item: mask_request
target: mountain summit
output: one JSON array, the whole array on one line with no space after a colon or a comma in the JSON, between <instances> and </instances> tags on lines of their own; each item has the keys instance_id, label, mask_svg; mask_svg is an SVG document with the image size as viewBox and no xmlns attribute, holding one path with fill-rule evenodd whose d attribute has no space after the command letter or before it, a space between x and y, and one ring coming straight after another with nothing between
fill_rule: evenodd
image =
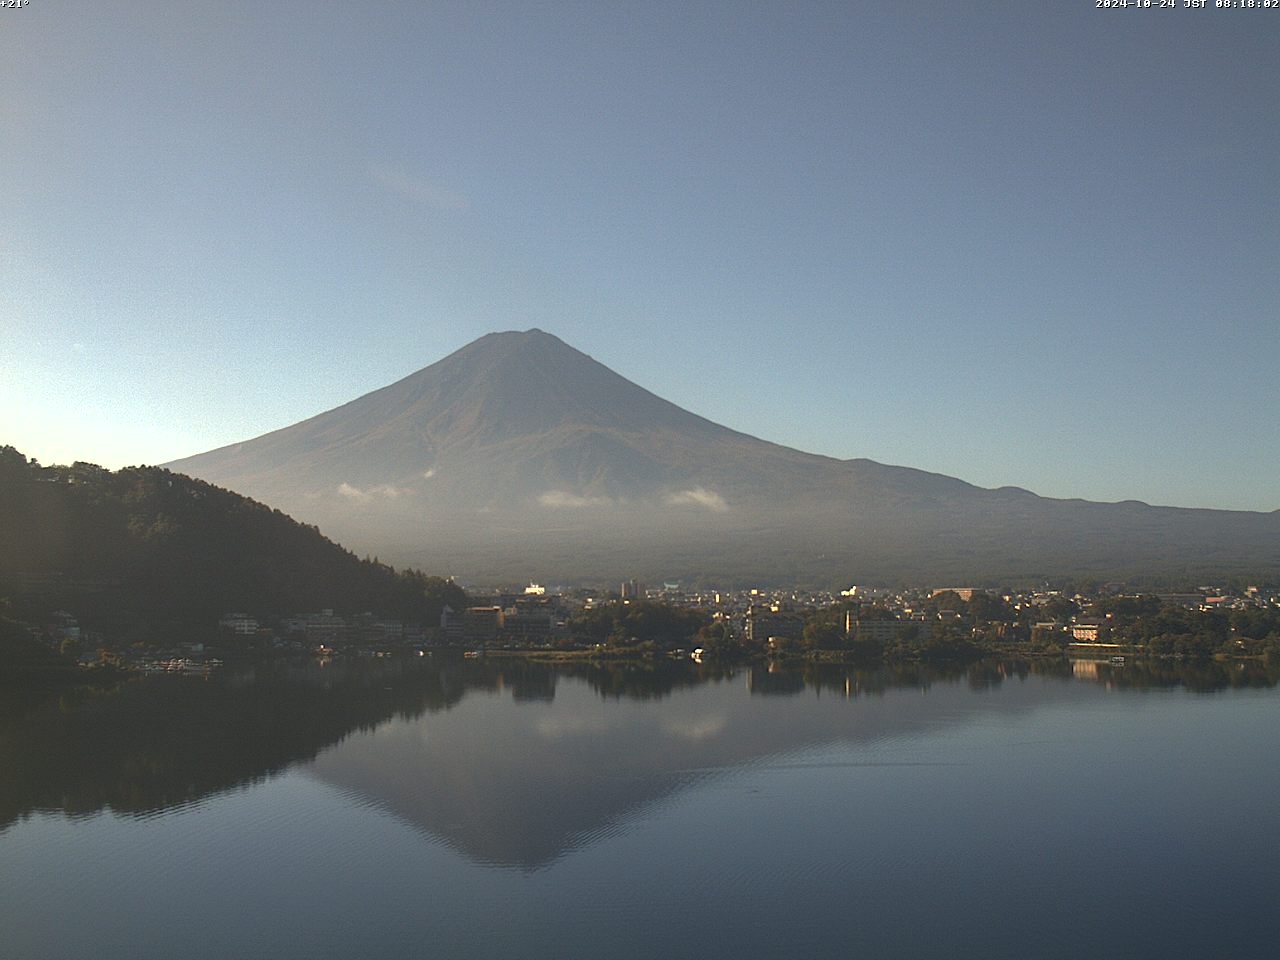
<instances>
[{"instance_id":1,"label":"mountain summit","mask_svg":"<svg viewBox=\"0 0 1280 960\"><path fill-rule=\"evenodd\" d=\"M1188 569L1188 554L1206 571L1280 569L1280 515L1049 500L1012 487L989 491L945 476L863 460L840 461L798 451L728 429L665 401L544 331L491 333L395 383L284 429L166 465L258 499L319 526L355 549L480 579L539 577L614 579L624 574L839 582L850 579L996 577L1089 573L1106 575Z\"/></svg>"},{"instance_id":2,"label":"mountain summit","mask_svg":"<svg viewBox=\"0 0 1280 960\"><path fill-rule=\"evenodd\" d=\"M782 447L725 428L655 396L552 335L536 330L488 334L436 363L386 387L288 428L167 465L276 503L305 501L318 510L328 501L348 509L352 503L403 500L417 512L457 518L460 512L657 505L728 509L727 496L769 495L777 482L795 482L836 462Z\"/></svg>"}]
</instances>

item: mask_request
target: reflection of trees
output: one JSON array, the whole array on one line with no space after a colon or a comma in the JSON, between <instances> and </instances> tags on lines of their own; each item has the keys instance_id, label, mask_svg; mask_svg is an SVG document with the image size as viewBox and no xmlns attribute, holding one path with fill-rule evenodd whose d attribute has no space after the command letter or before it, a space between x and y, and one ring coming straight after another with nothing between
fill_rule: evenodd
<instances>
[{"instance_id":1,"label":"reflection of trees","mask_svg":"<svg viewBox=\"0 0 1280 960\"><path fill-rule=\"evenodd\" d=\"M974 664L967 673L967 681L970 688L976 691L993 689L999 687L1004 681L1006 674L1001 668L1001 664L993 662L980 662Z\"/></svg>"},{"instance_id":2,"label":"reflection of trees","mask_svg":"<svg viewBox=\"0 0 1280 960\"><path fill-rule=\"evenodd\" d=\"M773 663L768 668L752 667L749 676L749 686L752 694L797 694L809 689L845 696L880 694L896 688L928 689L934 682L956 682L964 678L974 666L946 661L936 663L903 661L886 663L871 667L858 667L835 663L810 662L794 666Z\"/></svg>"},{"instance_id":3,"label":"reflection of trees","mask_svg":"<svg viewBox=\"0 0 1280 960\"><path fill-rule=\"evenodd\" d=\"M734 669L711 665L694 666L689 662L665 658L645 661L600 661L585 663L578 662L565 664L559 668L564 675L582 678L601 698L650 700L668 697L676 690L731 676Z\"/></svg>"},{"instance_id":4,"label":"reflection of trees","mask_svg":"<svg viewBox=\"0 0 1280 960\"><path fill-rule=\"evenodd\" d=\"M1280 661L1129 660L1120 665L1105 661L1096 664L1096 681L1121 689L1164 689L1183 688L1193 692L1215 692L1227 689L1270 688L1280 683ZM1070 676L1072 669L1071 663L1047 661L1035 663L1035 672L1043 675ZM1052 663L1056 664L1051 672L1044 667Z\"/></svg>"},{"instance_id":5,"label":"reflection of trees","mask_svg":"<svg viewBox=\"0 0 1280 960\"><path fill-rule=\"evenodd\" d=\"M1195 692L1212 692L1232 688L1274 687L1280 682L1280 661L1219 661L1130 660L1123 664L1113 664L1109 659L1094 664L1093 676L1086 678L1075 671L1073 661L1061 658L1026 660L1011 658L991 658L967 664L943 662L897 662L866 668L830 663L811 663L749 668L749 689L756 694L797 694L809 688L847 696L882 693L899 687L926 690L934 684L964 682L974 691L995 689L1008 679L1024 679L1031 675L1074 682L1099 682L1123 689L1166 689L1180 687Z\"/></svg>"},{"instance_id":6,"label":"reflection of trees","mask_svg":"<svg viewBox=\"0 0 1280 960\"><path fill-rule=\"evenodd\" d=\"M36 810L59 810L84 815L108 808L121 812L139 813L191 803L211 793L260 780L339 741L355 730L371 729L398 715L408 719L448 707L461 699L467 687L444 672L381 664L291 671L265 666L248 675L207 682L169 678L125 684L108 693L77 689L43 703L20 719L0 725L0 826Z\"/></svg>"},{"instance_id":7,"label":"reflection of trees","mask_svg":"<svg viewBox=\"0 0 1280 960\"><path fill-rule=\"evenodd\" d=\"M372 730L394 718L409 720L454 706L470 691L509 692L516 701L553 701L559 676L580 675L603 697L651 699L722 676L726 671L671 662L563 667L518 661L494 662L458 660L424 664L417 661L360 661L326 666L269 664L207 681L165 677L124 683L108 691L74 688L54 697L45 694L5 697L0 719L0 829L35 810L56 810L75 815L110 809L124 813L142 813L192 803L205 796L260 780L313 757L354 732Z\"/></svg>"},{"instance_id":8,"label":"reflection of trees","mask_svg":"<svg viewBox=\"0 0 1280 960\"><path fill-rule=\"evenodd\" d=\"M903 663L866 668L837 664L735 667L669 661L549 665L517 661L364 661L326 667L269 665L207 681L165 678L123 683L109 690L74 688L57 695L5 696L0 720L0 829L37 810L85 814L107 809L136 814L192 803L208 795L260 780L317 754L356 731L371 730L396 717L409 721L456 705L472 690L509 691L515 701L553 701L559 677L581 678L602 698L654 700L667 697L679 689L745 677L752 695L794 695L809 689L846 697L878 695L895 688L928 689L933 683L966 683L974 689L993 689L1006 679L1031 675L1077 683L1071 661L1057 659L1027 661L998 659L969 664ZM1273 687L1280 681L1280 662L1131 662L1119 664L1095 663L1088 679L1122 689L1182 688L1206 692L1234 688Z\"/></svg>"},{"instance_id":9,"label":"reflection of trees","mask_svg":"<svg viewBox=\"0 0 1280 960\"><path fill-rule=\"evenodd\" d=\"M801 693L806 687L805 677L801 670L770 666L770 667L751 667L748 679L750 692L754 695L795 695Z\"/></svg>"}]
</instances>

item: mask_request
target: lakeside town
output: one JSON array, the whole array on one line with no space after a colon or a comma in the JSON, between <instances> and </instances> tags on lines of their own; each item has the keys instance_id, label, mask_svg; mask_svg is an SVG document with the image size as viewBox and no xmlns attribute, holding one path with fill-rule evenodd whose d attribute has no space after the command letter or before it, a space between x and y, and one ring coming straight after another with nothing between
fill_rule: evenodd
<instances>
[{"instance_id":1,"label":"lakeside town","mask_svg":"<svg viewBox=\"0 0 1280 960\"><path fill-rule=\"evenodd\" d=\"M95 631L67 610L52 611L32 631L48 648L85 669L110 668L147 672L208 673L228 659L250 656L388 657L457 649L468 655L524 655L549 658L655 656L683 658L808 657L917 659L1003 653L1098 656L1273 657L1280 655L1280 592L1275 587L1207 585L1178 592L1132 592L1119 582L1084 591L1070 589L988 590L966 585L896 589L856 585L837 592L795 589L685 589L676 581L650 586L632 578L613 590L529 585L519 590L467 590L465 605L445 605L436 624L326 609L273 618L228 610L203 637L154 643L124 642Z\"/></svg>"},{"instance_id":2,"label":"lakeside town","mask_svg":"<svg viewBox=\"0 0 1280 960\"><path fill-rule=\"evenodd\" d=\"M88 464L46 468L9 447L0 449L0 491L21 505L0 547L0 663L14 678L60 680L97 669L205 673L228 661L268 657L388 657L440 651L547 659L626 658L902 660L963 659L993 654L1176 657L1280 657L1280 604L1275 573L1136 573L1129 580L1019 578L1010 582L974 572L970 581L862 583L839 589L755 586L739 578L717 587L710 574L687 581L531 584L495 589L358 557L311 527L235 493L159 468L134 468L113 472ZM65 535L50 537L44 517L66 517Z\"/></svg>"}]
</instances>

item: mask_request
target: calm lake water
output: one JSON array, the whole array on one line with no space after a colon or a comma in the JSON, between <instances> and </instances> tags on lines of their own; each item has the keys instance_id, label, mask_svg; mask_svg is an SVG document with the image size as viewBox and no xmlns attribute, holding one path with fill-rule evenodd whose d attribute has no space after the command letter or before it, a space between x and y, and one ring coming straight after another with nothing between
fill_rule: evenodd
<instances>
[{"instance_id":1,"label":"calm lake water","mask_svg":"<svg viewBox=\"0 0 1280 960\"><path fill-rule=\"evenodd\" d=\"M1280 700L1276 671L1251 665L1187 666L986 663L952 670L703 668L682 664L607 669L463 662L262 668L206 681L159 678L103 692L5 699L0 707L0 958L442 957L455 958L789 957L1277 957L1276 907L1280 906Z\"/></svg>"}]
</instances>

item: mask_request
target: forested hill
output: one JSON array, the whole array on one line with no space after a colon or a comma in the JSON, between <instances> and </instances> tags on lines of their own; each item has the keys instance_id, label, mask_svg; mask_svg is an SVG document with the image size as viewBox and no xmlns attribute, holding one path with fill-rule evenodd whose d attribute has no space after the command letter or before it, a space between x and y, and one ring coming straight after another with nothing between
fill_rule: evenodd
<instances>
[{"instance_id":1,"label":"forested hill","mask_svg":"<svg viewBox=\"0 0 1280 960\"><path fill-rule=\"evenodd\" d=\"M10 447L0 447L0 597L9 597L17 610L66 608L97 630L142 638L173 629L204 628L231 610L266 618L333 607L339 613L369 612L410 621L436 623L443 603L464 604L465 596L454 583L413 571L398 571L375 560L360 559L319 532L259 503L202 481L155 467L133 467L113 472L91 464L44 467Z\"/></svg>"}]
</instances>

